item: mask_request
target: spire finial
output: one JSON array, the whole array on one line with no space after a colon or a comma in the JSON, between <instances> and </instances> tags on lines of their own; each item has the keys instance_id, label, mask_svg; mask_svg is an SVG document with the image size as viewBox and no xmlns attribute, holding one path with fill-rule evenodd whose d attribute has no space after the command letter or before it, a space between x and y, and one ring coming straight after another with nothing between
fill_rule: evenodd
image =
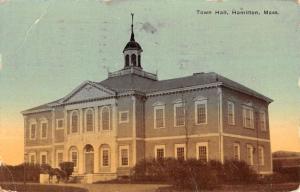
<instances>
[{"instance_id":1,"label":"spire finial","mask_svg":"<svg viewBox=\"0 0 300 192\"><path fill-rule=\"evenodd\" d=\"M134 13L131 13L132 20L131 29L131 36L130 41L135 41L134 37L133 26L133 21Z\"/></svg>"}]
</instances>

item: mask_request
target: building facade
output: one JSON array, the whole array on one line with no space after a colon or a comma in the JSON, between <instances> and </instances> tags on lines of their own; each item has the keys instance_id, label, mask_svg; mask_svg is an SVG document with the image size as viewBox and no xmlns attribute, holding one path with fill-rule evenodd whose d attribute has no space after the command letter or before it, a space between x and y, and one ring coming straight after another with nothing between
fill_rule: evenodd
<instances>
[{"instance_id":1,"label":"building facade","mask_svg":"<svg viewBox=\"0 0 300 192\"><path fill-rule=\"evenodd\" d=\"M244 160L260 173L272 173L272 168L268 111L268 106L272 100L242 85L215 73L195 73L189 76L165 80L158 80L156 75L143 70L141 56L143 51L139 43L135 41L132 24L131 38L123 50L124 58L124 66L121 70L108 74L108 78L100 82L85 81L69 94L60 99L22 112L24 117L25 147L26 160L32 163L49 164L53 167L58 167L62 161L72 161L75 165L74 175L81 177L88 182L111 179L124 175L128 175L132 167L139 161L146 158L160 158L171 157L184 159L191 158L200 159L204 161L215 160L223 162L227 159Z\"/></svg>"}]
</instances>

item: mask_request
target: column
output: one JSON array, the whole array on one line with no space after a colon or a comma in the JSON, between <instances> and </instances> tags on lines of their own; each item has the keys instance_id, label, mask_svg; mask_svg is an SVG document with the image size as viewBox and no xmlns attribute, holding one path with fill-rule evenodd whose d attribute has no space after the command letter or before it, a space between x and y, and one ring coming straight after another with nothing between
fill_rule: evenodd
<instances>
[{"instance_id":1,"label":"column","mask_svg":"<svg viewBox=\"0 0 300 192\"><path fill-rule=\"evenodd\" d=\"M51 144L52 142L52 147L51 162L51 166L54 167L55 167L55 154L56 156L55 149L55 144L54 146L55 140L55 131L56 127L55 122L55 109L53 109L51 113L52 113L51 129L52 133L51 137L52 141ZM50 127L48 124L48 128Z\"/></svg>"},{"instance_id":2,"label":"column","mask_svg":"<svg viewBox=\"0 0 300 192\"><path fill-rule=\"evenodd\" d=\"M84 172L84 152L82 147L78 146L77 145L78 151L78 174L83 174Z\"/></svg>"},{"instance_id":3,"label":"column","mask_svg":"<svg viewBox=\"0 0 300 192\"><path fill-rule=\"evenodd\" d=\"M117 137L117 133L118 127L117 128L118 122L118 117L117 100L114 100L114 103L112 105L112 135L115 140L111 145L110 147L111 159L110 157L111 168L111 172L116 172L116 170L118 166L118 160L117 162L118 155L115 155L118 153L117 146L117 140L116 142Z\"/></svg>"},{"instance_id":4,"label":"column","mask_svg":"<svg viewBox=\"0 0 300 192\"><path fill-rule=\"evenodd\" d=\"M79 116L80 116L79 120L80 118L79 123L79 132L80 134L84 132L83 131L84 125L83 127L84 124L83 111L82 107L80 110L79 108Z\"/></svg>"},{"instance_id":5,"label":"column","mask_svg":"<svg viewBox=\"0 0 300 192\"><path fill-rule=\"evenodd\" d=\"M95 106L94 109L95 113L94 114L95 123L94 132L99 132L99 110L98 106Z\"/></svg>"},{"instance_id":6,"label":"column","mask_svg":"<svg viewBox=\"0 0 300 192\"><path fill-rule=\"evenodd\" d=\"M133 116L132 125L132 151L133 155L132 160L132 165L134 166L136 163L136 99L133 95L132 97L133 104L132 107L132 118Z\"/></svg>"}]
</instances>

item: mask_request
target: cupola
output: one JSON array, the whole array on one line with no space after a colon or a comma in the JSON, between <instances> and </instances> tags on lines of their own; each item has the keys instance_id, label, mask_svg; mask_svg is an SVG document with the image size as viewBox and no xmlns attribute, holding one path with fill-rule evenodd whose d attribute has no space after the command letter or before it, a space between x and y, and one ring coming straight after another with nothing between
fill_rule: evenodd
<instances>
[{"instance_id":1,"label":"cupola","mask_svg":"<svg viewBox=\"0 0 300 192\"><path fill-rule=\"evenodd\" d=\"M133 68L138 68L142 69L141 62L141 54L143 50L142 49L138 42L135 41L135 39L133 29L133 19L134 15L135 14L131 13L132 20L131 29L131 35L130 40L126 45L123 51L124 59L124 69L130 68L135 67Z\"/></svg>"}]
</instances>

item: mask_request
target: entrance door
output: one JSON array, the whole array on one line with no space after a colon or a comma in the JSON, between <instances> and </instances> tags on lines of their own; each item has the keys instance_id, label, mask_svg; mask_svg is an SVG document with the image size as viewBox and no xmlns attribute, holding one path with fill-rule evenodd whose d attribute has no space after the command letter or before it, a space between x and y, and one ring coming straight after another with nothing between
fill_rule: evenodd
<instances>
[{"instance_id":1,"label":"entrance door","mask_svg":"<svg viewBox=\"0 0 300 192\"><path fill-rule=\"evenodd\" d=\"M84 153L85 151L85 173L93 173L94 169L94 150L92 146L90 145L86 145L85 148Z\"/></svg>"}]
</instances>

